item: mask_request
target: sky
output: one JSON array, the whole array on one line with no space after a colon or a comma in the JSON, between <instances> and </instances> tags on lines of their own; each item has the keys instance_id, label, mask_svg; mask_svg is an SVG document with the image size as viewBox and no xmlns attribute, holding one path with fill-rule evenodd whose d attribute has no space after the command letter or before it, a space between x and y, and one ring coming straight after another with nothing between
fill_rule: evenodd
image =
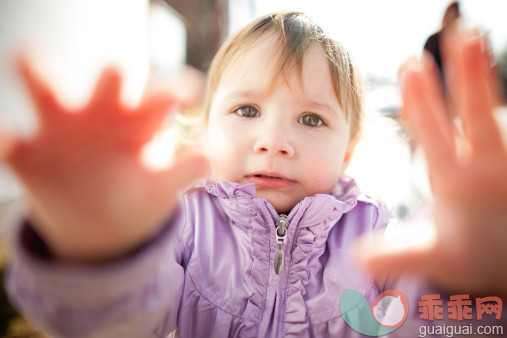
<instances>
[{"instance_id":1,"label":"sky","mask_svg":"<svg viewBox=\"0 0 507 338\"><path fill-rule=\"evenodd\" d=\"M397 70L401 63L409 57L419 55L428 36L440 28L442 17L449 1L439 0L412 1L406 0L337 0L333 1L327 0L230 0L230 32L236 30L255 17L277 10L300 10L310 15L336 39L345 45L358 64L363 75L395 79ZM463 17L470 26L478 27L490 35L494 51L497 55L507 47L507 0L463 0L460 2Z\"/></svg>"}]
</instances>

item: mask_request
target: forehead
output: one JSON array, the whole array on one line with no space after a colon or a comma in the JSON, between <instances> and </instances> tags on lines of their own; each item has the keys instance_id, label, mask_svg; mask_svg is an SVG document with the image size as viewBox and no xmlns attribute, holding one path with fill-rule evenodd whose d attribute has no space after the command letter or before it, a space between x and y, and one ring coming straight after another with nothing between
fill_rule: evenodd
<instances>
[{"instance_id":1,"label":"forehead","mask_svg":"<svg viewBox=\"0 0 507 338\"><path fill-rule=\"evenodd\" d=\"M216 94L225 94L225 92L244 92L253 91L267 95L283 86L289 87L291 91L298 94L303 98L307 96L319 100L333 101L339 106L328 61L323 51L319 45L313 44L308 48L303 57L300 72L297 64L296 57L292 60L287 60L287 67L282 68L282 74L276 74L276 69L282 53L282 42L276 36L267 34L258 39L250 46L234 55L225 69L220 79Z\"/></svg>"}]
</instances>

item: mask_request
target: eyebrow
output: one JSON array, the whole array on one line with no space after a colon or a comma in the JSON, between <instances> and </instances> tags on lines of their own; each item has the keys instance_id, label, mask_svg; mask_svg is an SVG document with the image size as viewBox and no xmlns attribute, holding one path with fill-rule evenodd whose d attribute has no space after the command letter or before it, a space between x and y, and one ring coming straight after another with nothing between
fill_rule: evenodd
<instances>
[{"instance_id":1,"label":"eyebrow","mask_svg":"<svg viewBox=\"0 0 507 338\"><path fill-rule=\"evenodd\" d=\"M313 110L314 109L318 111L322 111L339 116L339 115L343 115L346 116L346 115L343 109L339 103L335 106L335 105L331 106L325 103L317 101L307 97L303 97L305 98L301 98L301 99L298 103Z\"/></svg>"},{"instance_id":2,"label":"eyebrow","mask_svg":"<svg viewBox=\"0 0 507 338\"><path fill-rule=\"evenodd\" d=\"M330 112L338 113L340 111L336 111L336 109L332 109L329 105L310 99L304 99L300 102L302 103L306 106L308 106L314 108L318 110L324 110Z\"/></svg>"},{"instance_id":3,"label":"eyebrow","mask_svg":"<svg viewBox=\"0 0 507 338\"><path fill-rule=\"evenodd\" d=\"M225 98L228 99L232 97L237 97L246 98L257 97L266 95L266 93L264 93L258 90L253 89L249 89L247 90L240 90L234 91L228 94Z\"/></svg>"}]
</instances>

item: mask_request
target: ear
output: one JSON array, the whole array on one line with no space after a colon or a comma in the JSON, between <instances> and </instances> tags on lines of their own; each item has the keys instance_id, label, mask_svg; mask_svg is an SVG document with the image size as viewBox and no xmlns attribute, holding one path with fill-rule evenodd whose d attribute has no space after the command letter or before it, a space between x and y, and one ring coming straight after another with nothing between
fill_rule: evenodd
<instances>
[{"instance_id":1,"label":"ear","mask_svg":"<svg viewBox=\"0 0 507 338\"><path fill-rule=\"evenodd\" d=\"M350 140L350 141L346 152L342 163L343 163L341 170L340 177L342 177L350 162L354 151L357 144L358 143L358 139L356 138L352 140Z\"/></svg>"}]
</instances>

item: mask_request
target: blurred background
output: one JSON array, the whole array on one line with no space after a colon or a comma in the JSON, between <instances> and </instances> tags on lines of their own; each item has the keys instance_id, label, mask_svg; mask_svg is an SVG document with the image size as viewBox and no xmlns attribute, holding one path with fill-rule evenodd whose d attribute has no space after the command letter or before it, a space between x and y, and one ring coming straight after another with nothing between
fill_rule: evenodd
<instances>
[{"instance_id":1,"label":"blurred background","mask_svg":"<svg viewBox=\"0 0 507 338\"><path fill-rule=\"evenodd\" d=\"M30 136L36 125L33 109L13 68L12 58L22 49L41 62L40 71L50 77L66 104L78 105L86 100L102 68L112 63L121 69L125 77L124 100L136 104L150 75L161 85L175 90L183 84L194 89L185 98L194 108L186 114L198 114L203 97L205 74L214 54L227 36L260 15L279 10L297 10L309 14L349 50L366 80L366 101L368 108L368 118L363 141L359 144L348 172L373 194L382 196L391 207L395 216L401 219L421 206L430 197L424 165L420 152L413 150L398 118L401 100L397 78L398 69L407 58L420 55L427 38L441 28L443 14L450 1L438 0L383 0L358 0L352 1L326 0L151 0L1 0L0 5L0 123L21 135ZM493 52L500 65L499 72L507 89L507 0L463 0L459 2L462 16L467 26L476 27L488 35ZM7 230L8 216L24 196L23 189L6 167L0 164L0 239ZM38 337L42 335L25 323L8 304L4 295L0 293L0 337ZM169 129L161 132L148 149L148 156L156 163L164 164L170 156L174 136ZM498 118L501 125L505 125L505 106L499 108ZM5 264L5 254L0 254L0 266Z\"/></svg>"}]
</instances>

